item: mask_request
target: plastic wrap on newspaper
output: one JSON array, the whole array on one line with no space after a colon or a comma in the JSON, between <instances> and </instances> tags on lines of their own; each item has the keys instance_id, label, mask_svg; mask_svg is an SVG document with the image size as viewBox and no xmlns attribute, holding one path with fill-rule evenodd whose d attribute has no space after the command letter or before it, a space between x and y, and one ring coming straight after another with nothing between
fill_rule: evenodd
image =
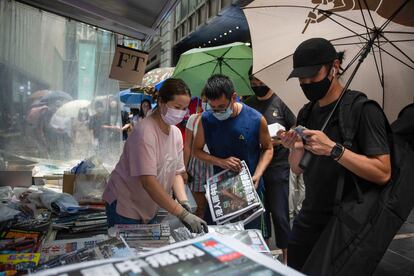
<instances>
[{"instance_id":1,"label":"plastic wrap on newspaper","mask_svg":"<svg viewBox=\"0 0 414 276\"><path fill-rule=\"evenodd\" d=\"M128 245L121 239L115 238L111 238L97 243L92 247L86 247L67 254L61 255L49 261L42 264L39 268L39 270L51 268L60 266L68 264L73 264L81 262L114 258L123 258L128 257L135 256L134 252L130 249Z\"/></svg>"},{"instance_id":2,"label":"plastic wrap on newspaper","mask_svg":"<svg viewBox=\"0 0 414 276\"><path fill-rule=\"evenodd\" d=\"M245 162L242 160L242 169L240 173L238 173L228 170L223 171L213 176L207 180L206 191L206 196L213 220L218 224L224 224L230 222L242 221L246 224L264 212L264 208L256 191L248 168Z\"/></svg>"},{"instance_id":3,"label":"plastic wrap on newspaper","mask_svg":"<svg viewBox=\"0 0 414 276\"><path fill-rule=\"evenodd\" d=\"M141 256L125 259L114 259L89 262L84 262L76 264L43 271L34 275L59 275L64 274L69 276L74 275L89 275L93 276L100 275L198 275L284 275L304 275L284 265L277 261L253 250L244 244L230 237L220 236L216 234L207 234L207 235L194 239L178 243L155 250Z\"/></svg>"},{"instance_id":4,"label":"plastic wrap on newspaper","mask_svg":"<svg viewBox=\"0 0 414 276\"><path fill-rule=\"evenodd\" d=\"M155 240L166 239L168 240L170 236L170 225L167 223L163 223L159 224L120 224L116 225L108 230L108 233L112 236L122 236L126 240L146 240L150 239Z\"/></svg>"},{"instance_id":5,"label":"plastic wrap on newspaper","mask_svg":"<svg viewBox=\"0 0 414 276\"><path fill-rule=\"evenodd\" d=\"M98 243L104 241L108 239L108 235L97 235L92 237L84 238L73 239L63 240L56 240L52 242L46 243L41 247L41 257L40 262L41 264L63 255L68 254L81 249L93 247Z\"/></svg>"},{"instance_id":6,"label":"plastic wrap on newspaper","mask_svg":"<svg viewBox=\"0 0 414 276\"><path fill-rule=\"evenodd\" d=\"M231 237L247 245L251 248L258 252L270 254L270 250L267 245L262 235L260 230L251 229L245 230L242 222L223 225L213 225L209 226L209 233L217 233L222 235ZM173 236L176 241L182 241L197 238L205 234L199 234L191 233L188 229L184 227L177 228L173 232Z\"/></svg>"}]
</instances>

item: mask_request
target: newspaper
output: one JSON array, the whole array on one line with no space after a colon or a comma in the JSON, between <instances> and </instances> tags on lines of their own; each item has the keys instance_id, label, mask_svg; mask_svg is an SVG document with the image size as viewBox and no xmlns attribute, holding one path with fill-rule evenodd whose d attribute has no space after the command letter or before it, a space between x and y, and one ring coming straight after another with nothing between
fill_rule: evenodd
<instances>
[{"instance_id":1,"label":"newspaper","mask_svg":"<svg viewBox=\"0 0 414 276\"><path fill-rule=\"evenodd\" d=\"M280 129L281 130L285 131L286 130L284 126L278 123L274 123L269 125L268 126L269 133L272 138L275 137L277 137L277 133Z\"/></svg>"},{"instance_id":2,"label":"newspaper","mask_svg":"<svg viewBox=\"0 0 414 276\"><path fill-rule=\"evenodd\" d=\"M158 240L163 239L168 240L170 236L170 227L169 223L163 223L159 224L124 224L116 225L107 231L112 236L122 236L126 241L133 240Z\"/></svg>"},{"instance_id":3,"label":"newspaper","mask_svg":"<svg viewBox=\"0 0 414 276\"><path fill-rule=\"evenodd\" d=\"M217 224L220 225L224 225L230 223L236 223L241 221L245 225L252 221L259 216L265 212L265 209L261 206L263 205L260 205L253 208L238 216L229 218L225 220L219 221L217 221Z\"/></svg>"},{"instance_id":4,"label":"newspaper","mask_svg":"<svg viewBox=\"0 0 414 276\"><path fill-rule=\"evenodd\" d=\"M304 275L284 265L277 261L256 252L242 243L230 237L219 236L215 234L208 234L192 240L185 241L161 248L139 257L135 257L126 259L114 259L80 263L76 264L43 271L33 275L55 275L64 274L69 276L74 275L94 276L99 275L194 275L289 275Z\"/></svg>"},{"instance_id":5,"label":"newspaper","mask_svg":"<svg viewBox=\"0 0 414 276\"><path fill-rule=\"evenodd\" d=\"M71 264L88 261L97 260L107 259L112 258L121 258L130 257L135 255L125 242L120 239L115 238L111 238L104 241L98 242L95 246L91 247L87 247L67 254L61 255L41 265L38 269L43 269L55 267L67 264Z\"/></svg>"},{"instance_id":6,"label":"newspaper","mask_svg":"<svg viewBox=\"0 0 414 276\"><path fill-rule=\"evenodd\" d=\"M64 240L56 240L50 243L46 243L42 246L41 253L41 258L40 263L46 262L61 255L70 253L84 248L91 247L95 246L97 243L108 239L108 235L98 235L92 237L76 239Z\"/></svg>"},{"instance_id":7,"label":"newspaper","mask_svg":"<svg viewBox=\"0 0 414 276\"><path fill-rule=\"evenodd\" d=\"M260 215L258 210L264 209L260 199L256 191L248 168L245 162L242 160L242 169L239 174L229 170L225 170L213 176L207 180L206 191L206 197L212 215L212 219L218 224L223 224L232 221L241 215L258 206L257 212L253 214L256 216ZM243 220L250 221L255 218L252 214L239 220Z\"/></svg>"},{"instance_id":8,"label":"newspaper","mask_svg":"<svg viewBox=\"0 0 414 276\"><path fill-rule=\"evenodd\" d=\"M234 238L243 243L247 245L251 248L258 252L270 254L271 253L264 239L260 230L252 229L245 230L242 222L237 223L233 223L224 225L213 225L209 226L209 233L215 233ZM201 236L205 234L199 234L191 233L186 227L181 227L173 230L174 238L178 241L193 239Z\"/></svg>"}]
</instances>

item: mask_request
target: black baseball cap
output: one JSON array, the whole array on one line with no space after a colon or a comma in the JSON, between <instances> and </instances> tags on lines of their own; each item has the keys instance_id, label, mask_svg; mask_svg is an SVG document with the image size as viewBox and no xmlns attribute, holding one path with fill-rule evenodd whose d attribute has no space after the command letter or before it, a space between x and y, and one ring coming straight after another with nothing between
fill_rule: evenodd
<instances>
[{"instance_id":1,"label":"black baseball cap","mask_svg":"<svg viewBox=\"0 0 414 276\"><path fill-rule=\"evenodd\" d=\"M293 69L288 78L289 79L293 77L304 78L315 76L319 71L322 66L338 58L338 55L333 45L327 40L323 38L311 38L301 43L296 49L293 55Z\"/></svg>"}]
</instances>

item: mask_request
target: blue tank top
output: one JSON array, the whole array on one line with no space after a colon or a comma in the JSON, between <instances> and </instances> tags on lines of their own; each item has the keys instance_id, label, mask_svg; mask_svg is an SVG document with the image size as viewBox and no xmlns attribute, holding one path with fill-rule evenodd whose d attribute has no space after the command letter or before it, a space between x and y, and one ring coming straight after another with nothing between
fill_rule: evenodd
<instances>
[{"instance_id":1,"label":"blue tank top","mask_svg":"<svg viewBox=\"0 0 414 276\"><path fill-rule=\"evenodd\" d=\"M204 130L205 142L208 147L210 154L216 157L225 159L232 156L245 161L252 175L254 174L261 153L259 135L260 137L260 123L262 115L258 112L245 104L241 104L243 105L241 112L236 117L221 121L215 118L212 112L204 112L202 116L202 123ZM214 172L217 173L223 170L222 168L214 166Z\"/></svg>"}]
</instances>

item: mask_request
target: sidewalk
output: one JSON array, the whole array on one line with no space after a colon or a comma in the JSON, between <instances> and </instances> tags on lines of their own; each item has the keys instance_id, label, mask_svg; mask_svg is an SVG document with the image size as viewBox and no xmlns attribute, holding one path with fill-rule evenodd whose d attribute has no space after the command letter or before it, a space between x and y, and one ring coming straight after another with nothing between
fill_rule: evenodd
<instances>
[{"instance_id":1,"label":"sidewalk","mask_svg":"<svg viewBox=\"0 0 414 276\"><path fill-rule=\"evenodd\" d=\"M410 276L414 275L414 209L402 227L391 243L384 256L373 275L376 276L392 276L396 275L401 276Z\"/></svg>"}]
</instances>

